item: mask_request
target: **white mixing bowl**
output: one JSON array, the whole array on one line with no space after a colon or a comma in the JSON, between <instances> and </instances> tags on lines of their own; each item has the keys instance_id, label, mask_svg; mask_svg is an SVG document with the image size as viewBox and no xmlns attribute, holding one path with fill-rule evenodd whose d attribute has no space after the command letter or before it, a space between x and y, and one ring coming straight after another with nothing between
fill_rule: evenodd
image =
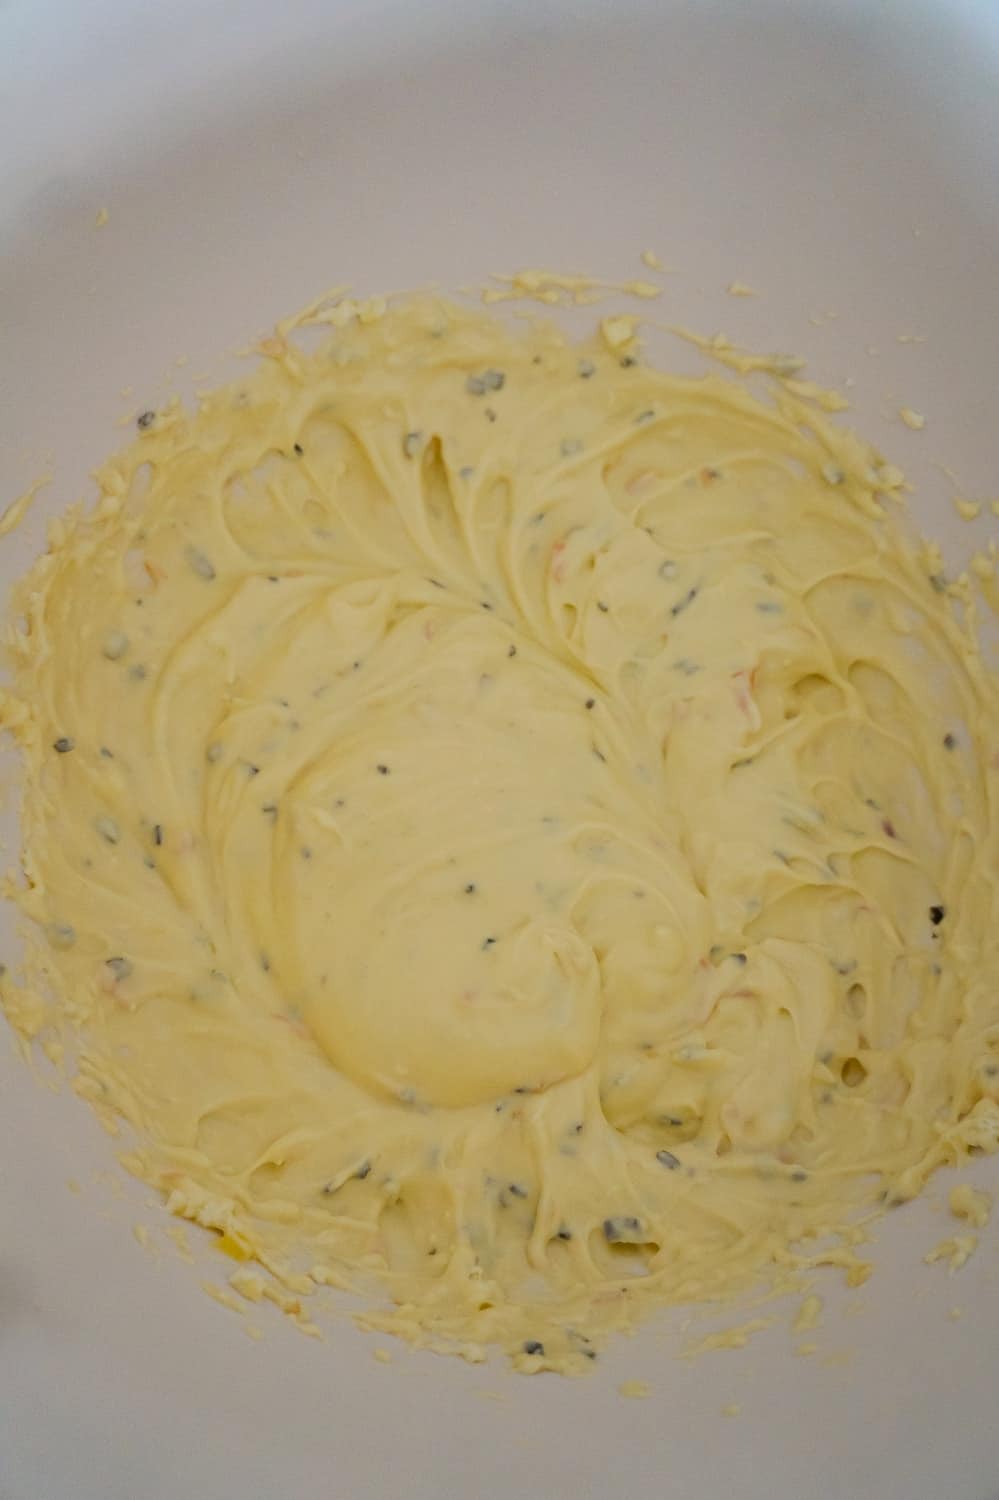
<instances>
[{"instance_id":1,"label":"white mixing bowl","mask_svg":"<svg viewBox=\"0 0 999 1500\"><path fill-rule=\"evenodd\" d=\"M360 0L168 0L5 0L0 12L0 492L10 499L50 464L54 480L27 525L0 546L4 584L42 544L44 518L88 490L87 471L121 439L116 420L191 384L209 362L339 280L369 292L438 280L450 286L531 264L637 276L646 246L675 268L651 316L806 356L818 380L852 380L853 423L915 478L921 522L959 556L988 534L955 520L953 490L999 495L996 400L999 315L999 9L993 0L662 1L427 0L421 5ZM679 1313L617 1345L588 1379L526 1378L399 1348L384 1366L345 1316L316 1344L274 1318L257 1344L197 1284L223 1275L214 1251L185 1266L156 1227L165 1217L115 1164L113 1147L78 1101L39 1088L4 1036L0 1050L0 1496L8 1500L301 1500L305 1497L612 1497L636 1495L837 1500L994 1500L999 1493L999 1238L994 1230L958 1276L921 1258L949 1229L941 1192L890 1217L878 1237L876 1277L858 1295L828 1283L826 1318L811 1358L794 1357L786 1317L741 1351L677 1361ZM649 1400L622 1401L616 1386L633 1376L651 1383ZM690 369L692 356L664 335L655 355ZM900 404L928 414L922 434L899 423ZM137 1245L130 1228L150 1224L158 1256ZM755 300L725 295L735 278L760 290ZM999 1185L995 1161L962 1176Z\"/></svg>"}]
</instances>

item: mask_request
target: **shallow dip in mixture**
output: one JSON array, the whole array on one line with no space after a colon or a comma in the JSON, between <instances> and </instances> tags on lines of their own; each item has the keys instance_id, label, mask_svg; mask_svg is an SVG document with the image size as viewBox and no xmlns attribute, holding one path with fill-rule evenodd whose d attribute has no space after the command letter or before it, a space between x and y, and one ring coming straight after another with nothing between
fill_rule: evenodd
<instances>
[{"instance_id":1,"label":"shallow dip in mixture","mask_svg":"<svg viewBox=\"0 0 999 1500\"><path fill-rule=\"evenodd\" d=\"M996 800L999 698L948 583L895 526L900 474L778 381L767 403L726 377L672 378L643 364L627 319L578 347L547 325L521 331L434 298L339 309L329 346L309 355L281 334L254 375L185 412L143 415L137 442L100 471L100 503L55 525L49 551L19 587L2 719L24 750L23 875L7 889L33 921L23 977L4 981L7 1014L23 1036L78 1057L77 1088L106 1119L135 1127L126 1165L163 1192L170 1210L220 1232L246 1296L270 1294L293 1310L319 1284L366 1292L366 1322L448 1350L499 1343L522 1369L586 1369L608 1334L658 1305L737 1292L788 1268L832 1262L863 1278L854 1223L861 1208L912 1197L936 1166L999 1139L999 995Z\"/></svg>"}]
</instances>

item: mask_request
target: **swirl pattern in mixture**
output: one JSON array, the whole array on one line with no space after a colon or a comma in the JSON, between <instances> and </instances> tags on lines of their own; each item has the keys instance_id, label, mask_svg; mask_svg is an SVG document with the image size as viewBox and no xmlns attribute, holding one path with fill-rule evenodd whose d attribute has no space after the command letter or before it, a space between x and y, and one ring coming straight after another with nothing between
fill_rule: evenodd
<instances>
[{"instance_id":1,"label":"swirl pattern in mixture","mask_svg":"<svg viewBox=\"0 0 999 1500\"><path fill-rule=\"evenodd\" d=\"M128 1165L163 1191L171 1210L219 1231L223 1247L269 1272L235 1271L236 1289L287 1305L327 1283L388 1297L365 1321L450 1349L500 1342L522 1368L584 1369L606 1334L656 1304L734 1292L772 1268L834 1261L862 1277L848 1222L864 1204L913 1196L936 1165L998 1139L997 684L982 669L969 626L888 514L900 476L779 383L770 405L727 378L677 379L648 368L618 336L575 347L548 326L521 332L430 297L347 322L316 355L278 338L253 376L206 399L196 414L162 412L100 475L100 504L67 519L21 589L3 717L26 752L22 907L38 926L21 985L7 985L7 1012L26 1036L78 1047L77 1089L109 1120L135 1128Z\"/></svg>"}]
</instances>

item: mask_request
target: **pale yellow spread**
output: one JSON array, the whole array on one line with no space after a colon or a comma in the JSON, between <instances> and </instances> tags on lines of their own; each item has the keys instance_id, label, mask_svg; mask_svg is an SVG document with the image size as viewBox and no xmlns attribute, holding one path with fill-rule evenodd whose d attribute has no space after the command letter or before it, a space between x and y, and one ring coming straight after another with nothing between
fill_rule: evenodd
<instances>
[{"instance_id":1,"label":"pale yellow spread","mask_svg":"<svg viewBox=\"0 0 999 1500\"><path fill-rule=\"evenodd\" d=\"M861 1206L911 1197L936 1165L996 1145L999 1122L998 700L961 610L884 513L902 477L783 383L766 403L729 378L678 379L644 367L627 318L583 348L545 327L521 332L431 298L343 312L328 348L309 356L279 335L256 374L207 398L198 413L149 415L135 444L101 470L98 507L55 525L49 551L19 588L2 716L25 753L23 887L10 889L38 930L5 1006L24 1036L79 1049L78 1089L105 1117L135 1127L127 1165L164 1191L170 1211L222 1231L221 1247L262 1266L233 1277L239 1294L297 1310L318 1282L368 1292L366 1322L467 1354L498 1341L522 1369L585 1369L606 1334L657 1304L729 1293L776 1269L834 1262L863 1277L851 1223Z\"/></svg>"}]
</instances>

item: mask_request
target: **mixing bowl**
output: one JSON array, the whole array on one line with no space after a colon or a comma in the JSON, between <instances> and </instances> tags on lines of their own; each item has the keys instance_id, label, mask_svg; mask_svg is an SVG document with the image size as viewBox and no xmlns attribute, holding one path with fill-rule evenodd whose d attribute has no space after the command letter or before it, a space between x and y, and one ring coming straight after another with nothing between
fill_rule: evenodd
<instances>
[{"instance_id":1,"label":"mixing bowl","mask_svg":"<svg viewBox=\"0 0 999 1500\"><path fill-rule=\"evenodd\" d=\"M999 496L995 403L999 317L999 12L991 1L662 0L657 4L573 0L427 0L422 6L354 0L173 0L152 8L120 0L7 0L0 8L0 494L11 499L44 471L52 478L26 523L0 547L4 585L43 544L45 519L88 490L88 472L122 437L118 420L237 368L234 350L336 281L366 292L440 282L449 288L531 264L635 277L648 247L670 268L651 318L806 356L817 380L849 385L852 423L914 479L918 520L957 559L988 536L988 518L967 527L950 505L954 494ZM922 1259L948 1229L944 1182L884 1222L872 1251L877 1273L859 1294L830 1279L815 1353L796 1358L785 1315L740 1350L681 1360L683 1309L615 1345L587 1379L529 1378L393 1347L337 1317L315 1343L274 1317L257 1343L198 1287L220 1276L217 1253L202 1245L186 1265L161 1232L166 1216L116 1165L113 1146L81 1103L33 1078L5 1034L0 1051L0 1495L5 1500L158 1500L341 1496L690 1496L992 1500L998 1495L999 1243L994 1232L957 1276ZM700 369L699 358L659 329L651 352L679 369ZM718 1309L695 1317L685 1339L739 1319ZM978 1162L961 1179L999 1186L996 1163ZM647 1400L623 1400L617 1387L631 1379L649 1382ZM898 420L901 405L927 414L921 433ZM760 295L730 296L734 280Z\"/></svg>"}]
</instances>

